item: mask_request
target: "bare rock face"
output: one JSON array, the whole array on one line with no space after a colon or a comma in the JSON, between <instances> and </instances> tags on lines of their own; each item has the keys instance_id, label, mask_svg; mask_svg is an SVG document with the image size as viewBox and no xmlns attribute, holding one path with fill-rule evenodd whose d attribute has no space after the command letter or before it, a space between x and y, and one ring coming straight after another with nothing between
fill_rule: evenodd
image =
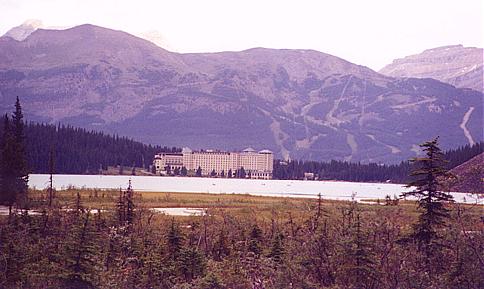
<instances>
[{"instance_id":1,"label":"bare rock face","mask_svg":"<svg viewBox=\"0 0 484 289\"><path fill-rule=\"evenodd\" d=\"M426 50L421 53L394 60L393 63L386 66L378 72L388 76L399 77L433 78L450 84L460 88L469 88L483 92L483 48L465 47L461 45L456 45L452 46L447 46Z\"/></svg>"},{"instance_id":2,"label":"bare rock face","mask_svg":"<svg viewBox=\"0 0 484 289\"><path fill-rule=\"evenodd\" d=\"M90 25L82 25L67 30L50 30L38 29L21 42L8 37L0 37L0 110L10 112L16 96L20 96L27 119L55 123L60 122L132 137L143 142L173 146L199 148L239 149L244 147L269 148L279 157L324 160L336 159L355 161L397 162L416 155L420 143L439 135L444 149L482 140L482 93L474 90L462 89L431 79L404 79L385 76L370 69L318 51L256 48L238 52L178 54L165 50L147 41L123 32Z\"/></svg>"},{"instance_id":3,"label":"bare rock face","mask_svg":"<svg viewBox=\"0 0 484 289\"><path fill-rule=\"evenodd\" d=\"M21 41L25 39L33 32L38 29L43 27L43 24L41 20L33 19L31 19L26 21L22 24L13 28L6 32L5 36L11 37L12 38L18 41Z\"/></svg>"}]
</instances>

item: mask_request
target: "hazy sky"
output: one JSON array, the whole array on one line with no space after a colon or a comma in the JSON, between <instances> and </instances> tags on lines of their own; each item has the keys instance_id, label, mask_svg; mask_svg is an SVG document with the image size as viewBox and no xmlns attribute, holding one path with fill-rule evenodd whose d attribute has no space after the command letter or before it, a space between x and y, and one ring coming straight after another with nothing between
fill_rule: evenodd
<instances>
[{"instance_id":1,"label":"hazy sky","mask_svg":"<svg viewBox=\"0 0 484 289\"><path fill-rule=\"evenodd\" d=\"M337 0L333 1L319 0L299 0L295 1L273 0L182 0L174 1L152 0L0 0L0 35L28 19L41 19L46 26L58 26L65 27L88 23L120 30L139 35L148 31L157 31L162 35L170 50L181 52L201 52L233 50L237 51L254 47L314 49L341 57L352 62L378 69L396 58L420 52L426 49L444 45L459 44L482 47L484 42L484 1L480 0Z\"/></svg>"}]
</instances>

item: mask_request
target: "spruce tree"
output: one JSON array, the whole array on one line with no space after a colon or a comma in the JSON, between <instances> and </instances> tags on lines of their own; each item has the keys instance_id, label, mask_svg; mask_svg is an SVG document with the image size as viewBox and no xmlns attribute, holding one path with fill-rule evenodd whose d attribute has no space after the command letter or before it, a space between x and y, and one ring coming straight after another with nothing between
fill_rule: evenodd
<instances>
[{"instance_id":1,"label":"spruce tree","mask_svg":"<svg viewBox=\"0 0 484 289\"><path fill-rule=\"evenodd\" d=\"M189 247L181 250L179 257L179 269L187 282L191 282L195 278L202 275L205 270L206 264L205 258L201 252L197 248L193 247Z\"/></svg>"},{"instance_id":2,"label":"spruce tree","mask_svg":"<svg viewBox=\"0 0 484 289\"><path fill-rule=\"evenodd\" d=\"M82 213L74 218L69 232L64 243L65 268L64 269L63 288L94 288L93 283L97 268L96 260L95 256L98 251L96 244L97 235L90 221L90 213L89 210L86 214Z\"/></svg>"},{"instance_id":3,"label":"spruce tree","mask_svg":"<svg viewBox=\"0 0 484 289\"><path fill-rule=\"evenodd\" d=\"M169 256L172 260L176 260L182 248L184 239L185 239L177 224L173 218L169 230L166 235L166 240L168 251Z\"/></svg>"},{"instance_id":4,"label":"spruce tree","mask_svg":"<svg viewBox=\"0 0 484 289\"><path fill-rule=\"evenodd\" d=\"M425 248L428 257L431 252L430 248L439 238L437 233L437 229L445 224L446 218L449 218L449 212L444 203L452 202L453 198L451 194L440 190L440 181L445 177L449 175L444 168L445 161L441 150L438 145L438 137L420 145L425 153L425 156L415 158L410 161L416 166L410 175L415 178L406 187L415 187L415 190L403 193L402 197L412 196L418 198L418 205L422 212L419 217L418 222L415 224L412 236L419 244L421 248Z\"/></svg>"},{"instance_id":5,"label":"spruce tree","mask_svg":"<svg viewBox=\"0 0 484 289\"><path fill-rule=\"evenodd\" d=\"M126 220L128 224L128 225L132 225L135 217L135 211L134 213L135 208L134 201L134 192L132 188L131 181L130 179L129 182L128 188L125 194L125 198L126 204L125 206L126 210Z\"/></svg>"},{"instance_id":6,"label":"spruce tree","mask_svg":"<svg viewBox=\"0 0 484 289\"><path fill-rule=\"evenodd\" d=\"M55 162L54 149L52 146L51 149L49 156L49 179L48 198L48 203L50 208L52 205L53 200L54 196L53 181L53 176L55 169Z\"/></svg>"},{"instance_id":7,"label":"spruce tree","mask_svg":"<svg viewBox=\"0 0 484 289\"><path fill-rule=\"evenodd\" d=\"M2 160L1 165L1 176L0 199L0 203L9 207L9 215L11 212L12 206L15 204L17 195L16 192L15 171L12 169L15 165L15 140L12 132L10 119L7 114L4 117L2 146L1 149L1 156Z\"/></svg>"},{"instance_id":8,"label":"spruce tree","mask_svg":"<svg viewBox=\"0 0 484 289\"><path fill-rule=\"evenodd\" d=\"M176 176L180 175L180 168L176 167L173 172L174 175Z\"/></svg>"},{"instance_id":9,"label":"spruce tree","mask_svg":"<svg viewBox=\"0 0 484 289\"><path fill-rule=\"evenodd\" d=\"M276 264L280 264L282 263L282 259L284 252L283 241L284 235L280 233L276 235L272 242L272 245L271 250L269 256Z\"/></svg>"},{"instance_id":10,"label":"spruce tree","mask_svg":"<svg viewBox=\"0 0 484 289\"><path fill-rule=\"evenodd\" d=\"M123 225L125 224L126 218L126 211L125 196L125 192L123 192L120 188L119 194L119 198L116 206L116 210L118 219L118 224L122 226Z\"/></svg>"},{"instance_id":11,"label":"spruce tree","mask_svg":"<svg viewBox=\"0 0 484 289\"><path fill-rule=\"evenodd\" d=\"M202 175L202 170L200 166L199 166L197 170L196 171L196 175L197 177L201 177Z\"/></svg>"},{"instance_id":12,"label":"spruce tree","mask_svg":"<svg viewBox=\"0 0 484 289\"><path fill-rule=\"evenodd\" d=\"M1 169L1 177L0 202L8 206L10 212L13 204L21 204L26 200L27 190L28 175L24 139L24 127L22 109L18 97L17 98L14 111L11 121L7 115L4 116L3 137L1 151L2 162Z\"/></svg>"},{"instance_id":13,"label":"spruce tree","mask_svg":"<svg viewBox=\"0 0 484 289\"><path fill-rule=\"evenodd\" d=\"M215 242L214 246L212 250L213 256L216 261L221 261L224 257L229 255L230 253L229 245L227 237L227 233L223 227L219 232L217 240Z\"/></svg>"},{"instance_id":14,"label":"spruce tree","mask_svg":"<svg viewBox=\"0 0 484 289\"><path fill-rule=\"evenodd\" d=\"M261 246L262 236L262 231L256 223L252 228L249 238L248 243L248 251L252 252L257 256L261 255L262 250Z\"/></svg>"},{"instance_id":15,"label":"spruce tree","mask_svg":"<svg viewBox=\"0 0 484 289\"><path fill-rule=\"evenodd\" d=\"M165 166L166 175L169 175L167 176L171 175L172 171L171 173L171 166L167 165L168 166Z\"/></svg>"},{"instance_id":16,"label":"spruce tree","mask_svg":"<svg viewBox=\"0 0 484 289\"><path fill-rule=\"evenodd\" d=\"M356 227L356 231L354 234L354 238L352 241L352 249L349 255L354 262L351 270L354 274L353 278L354 280L354 284L360 288L374 288L373 284L376 279L377 272L376 267L374 263L372 253L369 248L367 237L361 229L361 223L359 214L357 214Z\"/></svg>"},{"instance_id":17,"label":"spruce tree","mask_svg":"<svg viewBox=\"0 0 484 289\"><path fill-rule=\"evenodd\" d=\"M242 179L246 178L246 172L244 168L245 167L241 167L237 172L238 179L239 178L244 178Z\"/></svg>"},{"instance_id":18,"label":"spruce tree","mask_svg":"<svg viewBox=\"0 0 484 289\"><path fill-rule=\"evenodd\" d=\"M27 193L28 187L28 174L26 156L25 141L24 130L23 115L20 103L18 96L15 105L15 110L12 117L12 124L11 128L14 142L13 159L12 167L11 168L15 177L14 188L16 196L16 201L21 202L25 201Z\"/></svg>"}]
</instances>

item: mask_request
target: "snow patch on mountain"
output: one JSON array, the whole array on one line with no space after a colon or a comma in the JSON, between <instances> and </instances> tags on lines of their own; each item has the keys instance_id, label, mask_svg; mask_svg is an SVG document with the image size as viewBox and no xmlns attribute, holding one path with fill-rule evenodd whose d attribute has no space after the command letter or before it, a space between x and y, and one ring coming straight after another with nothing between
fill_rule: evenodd
<instances>
[{"instance_id":1,"label":"snow patch on mountain","mask_svg":"<svg viewBox=\"0 0 484 289\"><path fill-rule=\"evenodd\" d=\"M18 41L22 41L25 39L32 33L36 30L40 28L43 28L44 26L41 20L35 19L29 19L20 25L10 29L10 30L6 32L4 36L7 36L12 38Z\"/></svg>"}]
</instances>

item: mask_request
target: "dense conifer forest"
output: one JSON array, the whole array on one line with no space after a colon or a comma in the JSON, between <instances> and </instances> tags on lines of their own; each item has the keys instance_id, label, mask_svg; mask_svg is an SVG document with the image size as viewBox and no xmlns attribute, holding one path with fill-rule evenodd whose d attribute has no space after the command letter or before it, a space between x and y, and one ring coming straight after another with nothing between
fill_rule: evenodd
<instances>
[{"instance_id":1,"label":"dense conifer forest","mask_svg":"<svg viewBox=\"0 0 484 289\"><path fill-rule=\"evenodd\" d=\"M314 173L321 180L340 180L360 182L383 182L389 180L392 182L405 183L409 181L409 175L413 167L409 161L404 161L399 164L392 165L388 165L372 163L368 164L358 163L353 163L342 161L336 161L324 162L296 160L286 162L277 159L274 163L274 170L273 175L275 179L304 179L304 173ZM484 151L484 142L480 142L473 145L467 145L454 149L449 150L444 153L444 159L448 161L445 165L445 169L451 169L463 163Z\"/></svg>"},{"instance_id":2,"label":"dense conifer forest","mask_svg":"<svg viewBox=\"0 0 484 289\"><path fill-rule=\"evenodd\" d=\"M55 173L70 174L95 174L99 173L100 169L107 169L108 166L113 166L120 165L126 167L140 167L149 168L155 153L163 151L168 151L179 150L176 148L172 148L148 145L140 143L125 137L114 136L100 132L91 131L66 125L54 125L34 123L27 123L25 127L27 158L30 172L35 173L49 173L49 158L53 150Z\"/></svg>"},{"instance_id":3,"label":"dense conifer forest","mask_svg":"<svg viewBox=\"0 0 484 289\"><path fill-rule=\"evenodd\" d=\"M98 174L101 169L105 170L109 166L140 167L148 169L156 153L161 152L179 151L182 149L148 145L144 144L125 137L114 136L100 132L92 131L67 125L54 125L34 123L27 123L25 129L27 159L29 171L33 173L49 173L49 159L53 150L55 173L70 174ZM395 165L385 165L373 163L368 164L339 161L320 162L316 161L294 160L290 161L274 160L273 179L304 179L304 172L314 173L321 180L333 180L383 182L388 180L401 183L409 181L408 177L412 167L407 160ZM468 145L445 152L445 158L448 162L445 168L450 169L470 159L476 155L484 151L484 143L480 142L472 146ZM0 130L0 137L3 135Z\"/></svg>"}]
</instances>

